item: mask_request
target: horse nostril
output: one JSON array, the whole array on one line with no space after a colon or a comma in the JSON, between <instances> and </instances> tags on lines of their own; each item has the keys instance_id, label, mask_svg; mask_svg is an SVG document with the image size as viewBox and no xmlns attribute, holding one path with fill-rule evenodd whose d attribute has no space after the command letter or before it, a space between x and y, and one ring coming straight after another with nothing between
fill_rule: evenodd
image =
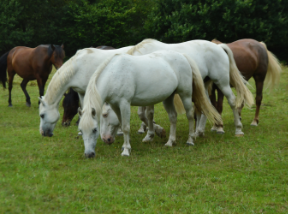
<instances>
[{"instance_id":1,"label":"horse nostril","mask_svg":"<svg viewBox=\"0 0 288 214\"><path fill-rule=\"evenodd\" d=\"M111 138L108 138L108 142L112 141L111 140Z\"/></svg>"}]
</instances>

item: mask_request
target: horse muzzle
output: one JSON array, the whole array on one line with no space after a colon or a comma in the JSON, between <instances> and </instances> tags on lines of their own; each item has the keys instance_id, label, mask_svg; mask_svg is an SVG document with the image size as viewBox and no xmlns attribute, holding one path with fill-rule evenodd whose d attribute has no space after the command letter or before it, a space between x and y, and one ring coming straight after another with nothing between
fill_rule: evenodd
<instances>
[{"instance_id":1,"label":"horse muzzle","mask_svg":"<svg viewBox=\"0 0 288 214\"><path fill-rule=\"evenodd\" d=\"M106 137L101 137L102 139L106 144L111 145L115 140L115 138L111 136L104 136Z\"/></svg>"}]
</instances>

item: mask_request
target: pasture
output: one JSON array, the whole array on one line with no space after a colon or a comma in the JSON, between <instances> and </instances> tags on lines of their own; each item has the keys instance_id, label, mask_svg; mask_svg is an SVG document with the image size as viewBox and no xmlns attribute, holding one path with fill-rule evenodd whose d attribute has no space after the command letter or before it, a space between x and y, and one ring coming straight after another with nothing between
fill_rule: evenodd
<instances>
[{"instance_id":1,"label":"pasture","mask_svg":"<svg viewBox=\"0 0 288 214\"><path fill-rule=\"evenodd\" d=\"M88 159L83 157L84 147L82 137L78 137L75 123L78 117L74 118L69 128L63 128L59 120L52 138L42 137L39 132L38 97L39 92L36 82L29 83L27 87L32 103L30 108L25 106L25 97L20 87L21 79L16 76L12 92L13 108L8 108L8 90L0 90L0 140L1 144L0 161L0 213L189 213L288 213L288 75L288 67L283 67L281 82L272 92L264 91L260 115L260 123L258 127L250 127L255 111L255 106L251 109L243 108L242 115L244 137L238 138L233 135L235 131L232 112L225 99L223 116L225 135L220 135L210 132L211 124L207 124L205 138L197 138L194 147L185 145L188 135L188 123L184 115L178 116L177 129L177 145L172 148L163 147L167 139L160 139L157 135L152 143L141 143L144 136L136 133L140 125L136 107L132 107L131 124L131 140L132 152L130 157L120 157L123 137L118 137L112 146L105 145L99 138L96 148L96 158ZM155 107L155 120L169 132L169 119L161 103ZM61 118L64 108L60 107ZM251 85L255 88L254 82L250 80Z\"/></svg>"}]
</instances>

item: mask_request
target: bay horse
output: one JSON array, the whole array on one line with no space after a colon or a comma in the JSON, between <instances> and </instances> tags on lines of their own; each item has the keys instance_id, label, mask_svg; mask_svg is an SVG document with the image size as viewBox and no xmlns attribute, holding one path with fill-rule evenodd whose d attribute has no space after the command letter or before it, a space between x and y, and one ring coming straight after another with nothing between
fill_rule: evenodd
<instances>
[{"instance_id":1,"label":"bay horse","mask_svg":"<svg viewBox=\"0 0 288 214\"><path fill-rule=\"evenodd\" d=\"M243 39L230 43L226 45L232 50L236 64L239 70L244 77L248 81L252 76L255 82L256 88L256 109L255 116L250 126L258 126L259 122L259 115L262 98L262 93L264 84L264 80L271 89L278 83L280 78L281 68L280 64L276 57L269 51L266 46L264 42L259 42L253 39ZM213 104L217 109L220 114L222 114L223 106L223 94L215 84L213 84L212 93L210 97ZM220 133L224 133L223 127L219 127L213 126L212 131L216 131ZM218 44L223 44L219 41L215 39L211 42ZM244 103L238 109L241 118L241 113ZM216 90L218 93L218 99L216 102Z\"/></svg>"},{"instance_id":2,"label":"bay horse","mask_svg":"<svg viewBox=\"0 0 288 214\"><path fill-rule=\"evenodd\" d=\"M62 121L62 125L65 126L70 126L70 124L72 120L77 113L80 106L79 102L80 102L78 95L78 93L71 88L70 88L67 94L66 92L64 95L65 96L62 103L64 110ZM114 50L115 48L108 46L103 45L101 46L96 47L97 49L106 50ZM77 124L79 121L78 119ZM93 46L92 48L94 48Z\"/></svg>"},{"instance_id":3,"label":"bay horse","mask_svg":"<svg viewBox=\"0 0 288 214\"><path fill-rule=\"evenodd\" d=\"M39 91L40 96L44 96L44 90L46 82L52 70L52 65L54 65L57 69L61 67L63 63L65 56L64 45L40 45L35 48L31 48L22 46L17 46L1 56L0 61L0 77L4 88L6 88L6 83L7 79L6 72L6 68L8 73L9 81L8 79L9 87L9 99L8 101L10 108L12 105L11 93L13 85L13 80L16 73L24 80L21 83L21 87L26 97L26 104L29 108L31 105L30 97L26 89L27 83L31 80L37 80Z\"/></svg>"},{"instance_id":4,"label":"bay horse","mask_svg":"<svg viewBox=\"0 0 288 214\"><path fill-rule=\"evenodd\" d=\"M177 114L173 102L175 93L179 94L186 111L186 115L189 125L189 134L187 143L193 145L194 124L193 121L192 91L194 91L193 95L198 95L199 99L194 98L200 102L201 109L208 118L215 122L222 119L217 111L211 104L205 92L204 84L198 68L195 62L186 55L171 50L169 51L158 51L150 54L139 56L133 56L126 54L116 54L105 61L97 69L90 79L86 91L83 104L83 110L79 109L79 115L81 119L79 123L79 130L82 134L85 148L85 156L90 158L95 156L95 148L99 134L101 113L104 102L108 102L120 121L122 130L124 134L124 140L122 156L129 156L131 148L130 141L130 106L146 106L148 110L148 132L144 140L150 141L154 138L155 132L153 121L154 104L162 102L168 114L170 122L170 133L168 141L164 146L172 146L176 140L176 126ZM105 128L101 124L101 130Z\"/></svg>"}]
</instances>

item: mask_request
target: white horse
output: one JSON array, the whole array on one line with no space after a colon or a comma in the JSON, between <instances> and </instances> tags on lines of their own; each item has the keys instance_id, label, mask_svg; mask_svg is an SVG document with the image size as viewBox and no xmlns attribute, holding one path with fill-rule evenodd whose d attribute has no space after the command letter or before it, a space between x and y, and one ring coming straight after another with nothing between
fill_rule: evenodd
<instances>
[{"instance_id":1,"label":"white horse","mask_svg":"<svg viewBox=\"0 0 288 214\"><path fill-rule=\"evenodd\" d=\"M195 61L199 68L203 80L207 89L212 80L223 93L227 99L229 104L232 109L234 115L235 131L235 136L240 136L244 134L242 131L242 124L237 109L244 103L250 107L253 105L254 101L253 95L246 86L247 81L244 80L237 67L234 60L233 54L229 47L225 44L217 45L211 42L203 40L194 40L177 44L167 44L151 39L146 39L129 50L128 54L134 55L144 55L159 50L171 50L184 53ZM196 136L200 136L204 134L206 119L205 115L197 114L197 123ZM145 112L143 107L139 107L138 112L139 118L147 125L147 119L145 116ZM223 128L223 124L217 124L217 133L224 133ZM229 84L235 87L237 94L236 100ZM143 132L143 123L139 131L139 132ZM196 110L198 107L196 104Z\"/></svg>"},{"instance_id":2,"label":"white horse","mask_svg":"<svg viewBox=\"0 0 288 214\"><path fill-rule=\"evenodd\" d=\"M61 66L54 75L48 86L45 96L39 98L40 102L39 110L40 120L40 133L44 136L52 136L56 124L60 116L58 108L64 93L71 87L78 93L80 100L81 107L83 104L83 100L88 83L92 75L99 66L108 58L112 56L117 53L125 53L133 47L131 46L126 47L109 51L91 48L88 48L77 51L77 53Z\"/></svg>"},{"instance_id":3,"label":"white horse","mask_svg":"<svg viewBox=\"0 0 288 214\"><path fill-rule=\"evenodd\" d=\"M148 112L148 138L153 138L154 134L153 119L153 105L163 101L164 106L168 114L171 125L169 139L165 146L172 146L176 141L176 126L177 114L173 102L174 94L178 93L184 106L189 124L189 135L187 143L193 145L193 138L194 131L192 99L192 83L198 100L201 104L202 110L212 121L221 121L221 117L211 104L206 96L203 82L197 66L194 61L183 54L172 51L159 51L143 56L131 56L127 54L116 55L104 62L96 71L89 82L84 99L83 110L79 109L80 120L79 127L84 141L86 157L95 157L95 148L99 134L100 120L101 112L104 102L108 102L116 114L121 124L124 137L124 140L122 156L129 156L131 148L130 141L130 105L137 106L147 106Z\"/></svg>"}]
</instances>

